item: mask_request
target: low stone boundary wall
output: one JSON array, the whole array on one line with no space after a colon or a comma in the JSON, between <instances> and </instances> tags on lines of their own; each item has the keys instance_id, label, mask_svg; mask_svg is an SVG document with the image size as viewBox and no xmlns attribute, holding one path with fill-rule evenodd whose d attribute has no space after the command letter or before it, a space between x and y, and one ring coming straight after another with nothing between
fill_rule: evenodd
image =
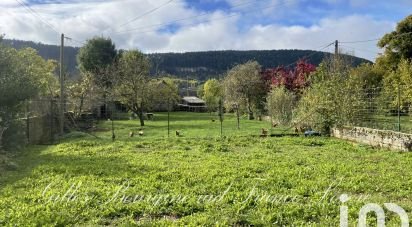
<instances>
[{"instance_id":1,"label":"low stone boundary wall","mask_svg":"<svg viewBox=\"0 0 412 227\"><path fill-rule=\"evenodd\" d=\"M412 151L412 134L408 134L386 130L380 130L368 128L360 127L342 127L340 128L333 128L331 133L334 137L347 140L365 144L377 147L390 148L388 149L403 151Z\"/></svg>"}]
</instances>

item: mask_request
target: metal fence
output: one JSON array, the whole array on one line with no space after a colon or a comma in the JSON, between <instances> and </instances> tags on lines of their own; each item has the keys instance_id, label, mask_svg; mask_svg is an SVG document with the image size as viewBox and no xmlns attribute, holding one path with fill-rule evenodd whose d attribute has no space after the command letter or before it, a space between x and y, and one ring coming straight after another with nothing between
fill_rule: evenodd
<instances>
[{"instance_id":1,"label":"metal fence","mask_svg":"<svg viewBox=\"0 0 412 227\"><path fill-rule=\"evenodd\" d=\"M59 130L59 105L58 100L54 99L35 99L26 102L26 106L25 110L24 117L20 118L24 123L26 127L26 134L27 140L29 144L51 144L55 143L58 136Z\"/></svg>"},{"instance_id":2,"label":"metal fence","mask_svg":"<svg viewBox=\"0 0 412 227\"><path fill-rule=\"evenodd\" d=\"M366 89L361 97L362 106L354 109L355 117L352 122L347 123L352 126L366 127L376 129L397 131L407 133L412 133L412 116L411 112L412 108L412 100L408 97L407 88L404 86L396 86L396 88L392 90L382 88Z\"/></svg>"},{"instance_id":3,"label":"metal fence","mask_svg":"<svg viewBox=\"0 0 412 227\"><path fill-rule=\"evenodd\" d=\"M85 112L75 113L76 105L67 101L65 105L64 124L64 132L81 131L100 137L115 137L116 139L127 138L132 134L145 137L156 137L160 138L175 137L186 137L193 138L206 137L241 136L288 135L297 132L296 125L287 125L283 126L275 124L269 117L262 117L261 121L257 120L249 121L246 114L240 116L240 128L238 128L236 113L224 113L221 123L219 113L157 112L145 114L145 126L141 126L138 117L128 111L118 103L111 103L106 108L98 104L93 110L89 109ZM399 89L390 90L382 88L365 89L359 97L361 105L357 105L351 110L354 117L345 125L412 133L412 102L405 87L400 86ZM59 142L60 128L60 104L58 99L37 99L26 102L25 113L18 119L25 123L27 141L32 144L52 144ZM109 113L102 114L103 109Z\"/></svg>"}]
</instances>

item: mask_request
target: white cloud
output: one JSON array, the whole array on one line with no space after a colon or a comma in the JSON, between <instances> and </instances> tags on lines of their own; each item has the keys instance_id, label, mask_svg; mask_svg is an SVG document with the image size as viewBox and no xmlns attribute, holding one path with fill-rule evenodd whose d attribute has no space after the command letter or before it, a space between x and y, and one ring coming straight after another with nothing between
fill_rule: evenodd
<instances>
[{"instance_id":1,"label":"white cloud","mask_svg":"<svg viewBox=\"0 0 412 227\"><path fill-rule=\"evenodd\" d=\"M202 13L192 8L188 8L184 2L177 0L154 13L134 22L122 27L120 25L156 6L163 4L166 0L161 1L139 0L118 0L90 2L74 0L64 4L45 4L33 6L36 11L40 13L42 18L58 30L78 40L85 40L96 35L111 36L118 47L126 49L139 48L146 52L193 51L227 49L313 49L336 39L348 41L377 38L390 31L394 28L396 22L376 20L371 17L360 15L350 15L339 18L325 18L310 26L284 25L275 22L271 24L262 25L257 21L247 27L240 26L247 15L233 14L231 18L221 19L229 15L223 12L216 12L198 18L194 17ZM14 4L12 0L3 0L0 4L0 33L5 33L6 37L43 42L57 45L60 37L46 25L37 19L25 9ZM344 50L350 50L349 46L356 47L355 54L372 60L377 54L369 52L377 52L376 43L364 43L362 44L347 44ZM176 21L175 23L179 29L175 32L169 33L155 31L161 27L152 25L163 24L180 18L192 18L188 20ZM281 0L268 0L274 4L288 2L292 4L284 7L294 7L296 0L291 1ZM130 30L134 28L140 28L133 32L115 33L119 31ZM248 1L230 0L232 5ZM79 44L67 42L73 45ZM266 10L263 14L270 12Z\"/></svg>"},{"instance_id":2,"label":"white cloud","mask_svg":"<svg viewBox=\"0 0 412 227\"><path fill-rule=\"evenodd\" d=\"M260 50L269 49L317 49L321 46L332 42L337 39L343 41L350 41L363 40L380 37L394 28L395 24L391 22L383 21L375 21L370 17L354 15L338 19L324 19L318 23L309 27L297 26L286 26L275 24L265 26L259 25L255 25L246 32L242 32L236 29L236 20L221 22L213 22L209 24L184 29L177 33L169 37L170 44L160 49L164 52L173 51L187 51L225 49L249 50L254 49ZM353 44L342 44L342 50L346 52L353 52L357 56L373 60L376 56L379 50L376 46L376 42ZM333 47L324 50L333 51Z\"/></svg>"}]
</instances>

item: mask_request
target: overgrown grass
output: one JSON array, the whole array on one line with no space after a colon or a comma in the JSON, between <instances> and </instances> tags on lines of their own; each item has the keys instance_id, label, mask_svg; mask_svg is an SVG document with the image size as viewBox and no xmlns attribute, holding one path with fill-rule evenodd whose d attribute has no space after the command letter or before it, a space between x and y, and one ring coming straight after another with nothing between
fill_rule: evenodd
<instances>
[{"instance_id":1,"label":"overgrown grass","mask_svg":"<svg viewBox=\"0 0 412 227\"><path fill-rule=\"evenodd\" d=\"M349 220L355 224L360 207L369 202L377 203L392 202L402 206L409 214L412 209L412 154L373 149L330 138L285 137L281 138L259 138L260 128L269 123L256 121L242 122L242 131L228 130L225 138L220 138L220 127L213 125L206 115L189 114L181 115L183 119L173 118L172 130L181 130L184 136L177 138L174 134L168 139L164 119L165 115L157 114L155 122L147 122L144 136L128 138L128 132L139 127L135 121L116 121L116 142L111 142L111 131L98 132L99 139L86 134L76 133L67 136L58 146L31 146L12 160L17 163L17 169L4 171L0 176L0 225L26 226L31 225L181 225L276 225L280 226L301 225L339 226L339 196L346 192L351 198L346 204L349 208ZM387 211L387 225L400 225L399 217ZM105 121L101 127L108 128L111 124Z\"/></svg>"}]
</instances>

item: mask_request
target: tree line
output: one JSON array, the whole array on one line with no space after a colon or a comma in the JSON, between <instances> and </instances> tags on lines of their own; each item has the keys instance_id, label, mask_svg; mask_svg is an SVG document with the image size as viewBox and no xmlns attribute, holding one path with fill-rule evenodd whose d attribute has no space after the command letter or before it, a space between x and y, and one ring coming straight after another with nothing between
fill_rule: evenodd
<instances>
[{"instance_id":1,"label":"tree line","mask_svg":"<svg viewBox=\"0 0 412 227\"><path fill-rule=\"evenodd\" d=\"M174 75L179 78L184 78L189 77L201 81L205 81L210 78L223 74L236 65L245 63L250 60L254 60L260 63L263 68L269 68L274 66L287 65L305 57L305 56L312 55L308 60L311 64L319 65L325 57L330 57L332 54L309 50L253 50L243 51L226 50L222 51L211 51L178 53L154 53L146 55L151 62L150 75L167 74ZM38 51L39 55L46 59L50 59L59 60L59 55L60 47L55 45L49 45L27 41L13 40L4 39L4 44L19 49L30 47ZM77 54L81 48L66 46L64 50L65 52L64 66L69 78L78 78L79 74L79 69L77 59ZM352 62L354 66L370 61L354 57Z\"/></svg>"},{"instance_id":2,"label":"tree line","mask_svg":"<svg viewBox=\"0 0 412 227\"><path fill-rule=\"evenodd\" d=\"M303 60L299 61L293 68L287 68L280 66L273 68L265 68L256 61L251 61L237 65L228 71L220 81L215 79L207 80L199 92L199 96L203 97L207 103L210 111L217 111L218 100L223 100L228 111L247 114L251 120L254 116L264 114L270 116L274 125L283 124L297 128L309 128L318 130L325 134L329 134L331 128L348 124L357 124L366 119L378 113L379 108L388 110L395 109L397 104L405 112L409 112L412 105L412 14L397 24L396 30L383 36L377 44L386 51L378 57L375 64L365 63L354 67L353 60L345 55L329 56L323 59L318 67ZM390 102L378 102L376 109L368 109L368 101L373 98L380 100L390 100ZM400 104L398 100L399 96L397 91L402 92Z\"/></svg>"}]
</instances>

